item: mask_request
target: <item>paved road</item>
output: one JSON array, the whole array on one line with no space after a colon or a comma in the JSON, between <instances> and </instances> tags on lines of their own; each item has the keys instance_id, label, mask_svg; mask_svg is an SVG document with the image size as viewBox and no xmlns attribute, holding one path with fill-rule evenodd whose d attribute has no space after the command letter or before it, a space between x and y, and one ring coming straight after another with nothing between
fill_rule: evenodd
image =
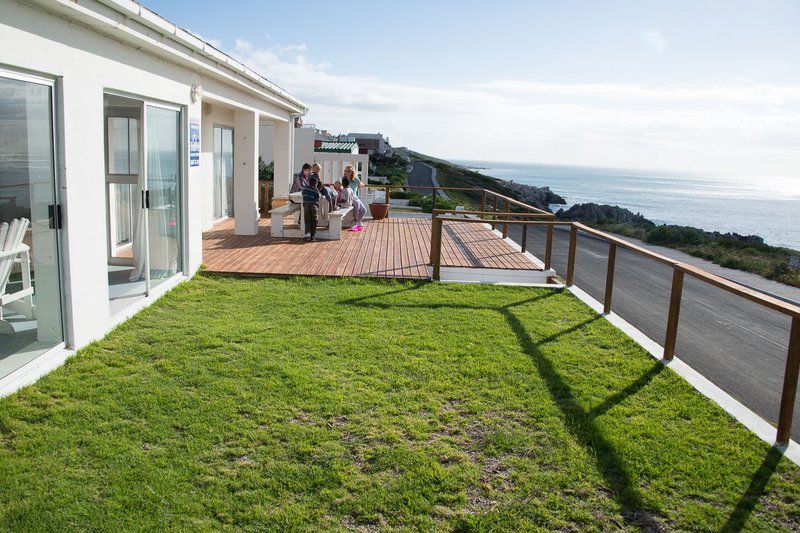
<instances>
[{"instance_id":1,"label":"paved road","mask_svg":"<svg viewBox=\"0 0 800 533\"><path fill-rule=\"evenodd\" d=\"M776 423L788 344L790 320L785 316L686 276L680 316L676 354L714 383L771 422ZM618 248L612 310L663 346L672 270L639 254ZM576 259L575 284L598 300L603 301L608 244L597 238L580 234ZM566 271L569 231L556 230L553 249L553 267L562 276ZM529 229L528 244L529 251L540 258L544 257L545 229ZM800 441L800 397L795 408L792 436ZM511 227L510 237L519 242L521 235L521 227Z\"/></svg>"},{"instance_id":2,"label":"paved road","mask_svg":"<svg viewBox=\"0 0 800 533\"><path fill-rule=\"evenodd\" d=\"M416 161L412 163L412 169L409 173L407 181L407 184L413 186L422 186L427 187L438 186L438 182L435 181L435 169L427 164ZM445 191L438 191L440 197L449 198ZM424 194L426 193L423 191L416 191ZM427 194L432 193L429 190Z\"/></svg>"}]
</instances>

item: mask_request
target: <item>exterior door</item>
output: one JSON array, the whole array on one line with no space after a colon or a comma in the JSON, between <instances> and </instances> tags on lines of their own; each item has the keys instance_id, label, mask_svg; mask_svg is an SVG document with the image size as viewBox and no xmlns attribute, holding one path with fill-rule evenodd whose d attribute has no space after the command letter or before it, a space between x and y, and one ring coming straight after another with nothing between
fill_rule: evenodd
<instances>
[{"instance_id":1,"label":"exterior door","mask_svg":"<svg viewBox=\"0 0 800 533\"><path fill-rule=\"evenodd\" d=\"M0 71L0 378L12 372L47 350L63 342L61 271L58 232L61 210L57 200L54 131L54 86L52 81Z\"/></svg>"},{"instance_id":2,"label":"exterior door","mask_svg":"<svg viewBox=\"0 0 800 533\"><path fill-rule=\"evenodd\" d=\"M214 219L218 220L227 217L233 217L233 129L222 126L214 126L213 131L214 145L213 150L214 172Z\"/></svg>"},{"instance_id":3,"label":"exterior door","mask_svg":"<svg viewBox=\"0 0 800 533\"><path fill-rule=\"evenodd\" d=\"M145 107L145 186L142 201L146 209L147 261L147 272L148 290L182 271L182 238L181 187L182 161L181 110L147 103Z\"/></svg>"}]
</instances>

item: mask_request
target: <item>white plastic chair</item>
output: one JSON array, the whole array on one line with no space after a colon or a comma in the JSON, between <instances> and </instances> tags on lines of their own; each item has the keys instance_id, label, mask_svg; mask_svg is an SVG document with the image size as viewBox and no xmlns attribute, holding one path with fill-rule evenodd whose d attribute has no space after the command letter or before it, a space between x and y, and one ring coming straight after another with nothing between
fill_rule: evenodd
<instances>
[{"instance_id":1,"label":"white plastic chair","mask_svg":"<svg viewBox=\"0 0 800 533\"><path fill-rule=\"evenodd\" d=\"M3 307L7 306L27 318L34 319L33 290L31 280L29 247L22 242L30 223L27 218L13 219L10 224L5 222L0 225L0 334L13 334L14 330L10 323L3 318ZM7 292L10 277L13 267L17 263L21 264L22 278L22 289L12 293Z\"/></svg>"}]
</instances>

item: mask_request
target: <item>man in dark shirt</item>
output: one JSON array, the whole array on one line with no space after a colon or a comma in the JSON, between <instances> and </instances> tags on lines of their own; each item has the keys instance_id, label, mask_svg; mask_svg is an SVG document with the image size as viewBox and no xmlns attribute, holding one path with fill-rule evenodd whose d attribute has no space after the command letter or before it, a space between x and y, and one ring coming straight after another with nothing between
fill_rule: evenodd
<instances>
[{"instance_id":1,"label":"man in dark shirt","mask_svg":"<svg viewBox=\"0 0 800 533\"><path fill-rule=\"evenodd\" d=\"M303 186L302 191L302 199L305 223L305 235L304 240L308 242L315 242L315 236L318 220L320 193L317 187L318 183L318 178L312 175L309 179L307 186Z\"/></svg>"}]
</instances>

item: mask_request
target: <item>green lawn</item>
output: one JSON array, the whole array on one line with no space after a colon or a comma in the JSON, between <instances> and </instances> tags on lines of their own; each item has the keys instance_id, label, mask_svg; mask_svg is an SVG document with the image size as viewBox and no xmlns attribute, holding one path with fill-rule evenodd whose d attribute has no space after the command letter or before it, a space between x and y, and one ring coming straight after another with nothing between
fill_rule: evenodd
<instances>
[{"instance_id":1,"label":"green lawn","mask_svg":"<svg viewBox=\"0 0 800 533\"><path fill-rule=\"evenodd\" d=\"M364 528L485 529L793 529L800 527L800 470L764 444L569 294L541 289L324 279L239 279L201 275L184 284L37 383L0 402L0 530L309 529Z\"/></svg>"}]
</instances>

